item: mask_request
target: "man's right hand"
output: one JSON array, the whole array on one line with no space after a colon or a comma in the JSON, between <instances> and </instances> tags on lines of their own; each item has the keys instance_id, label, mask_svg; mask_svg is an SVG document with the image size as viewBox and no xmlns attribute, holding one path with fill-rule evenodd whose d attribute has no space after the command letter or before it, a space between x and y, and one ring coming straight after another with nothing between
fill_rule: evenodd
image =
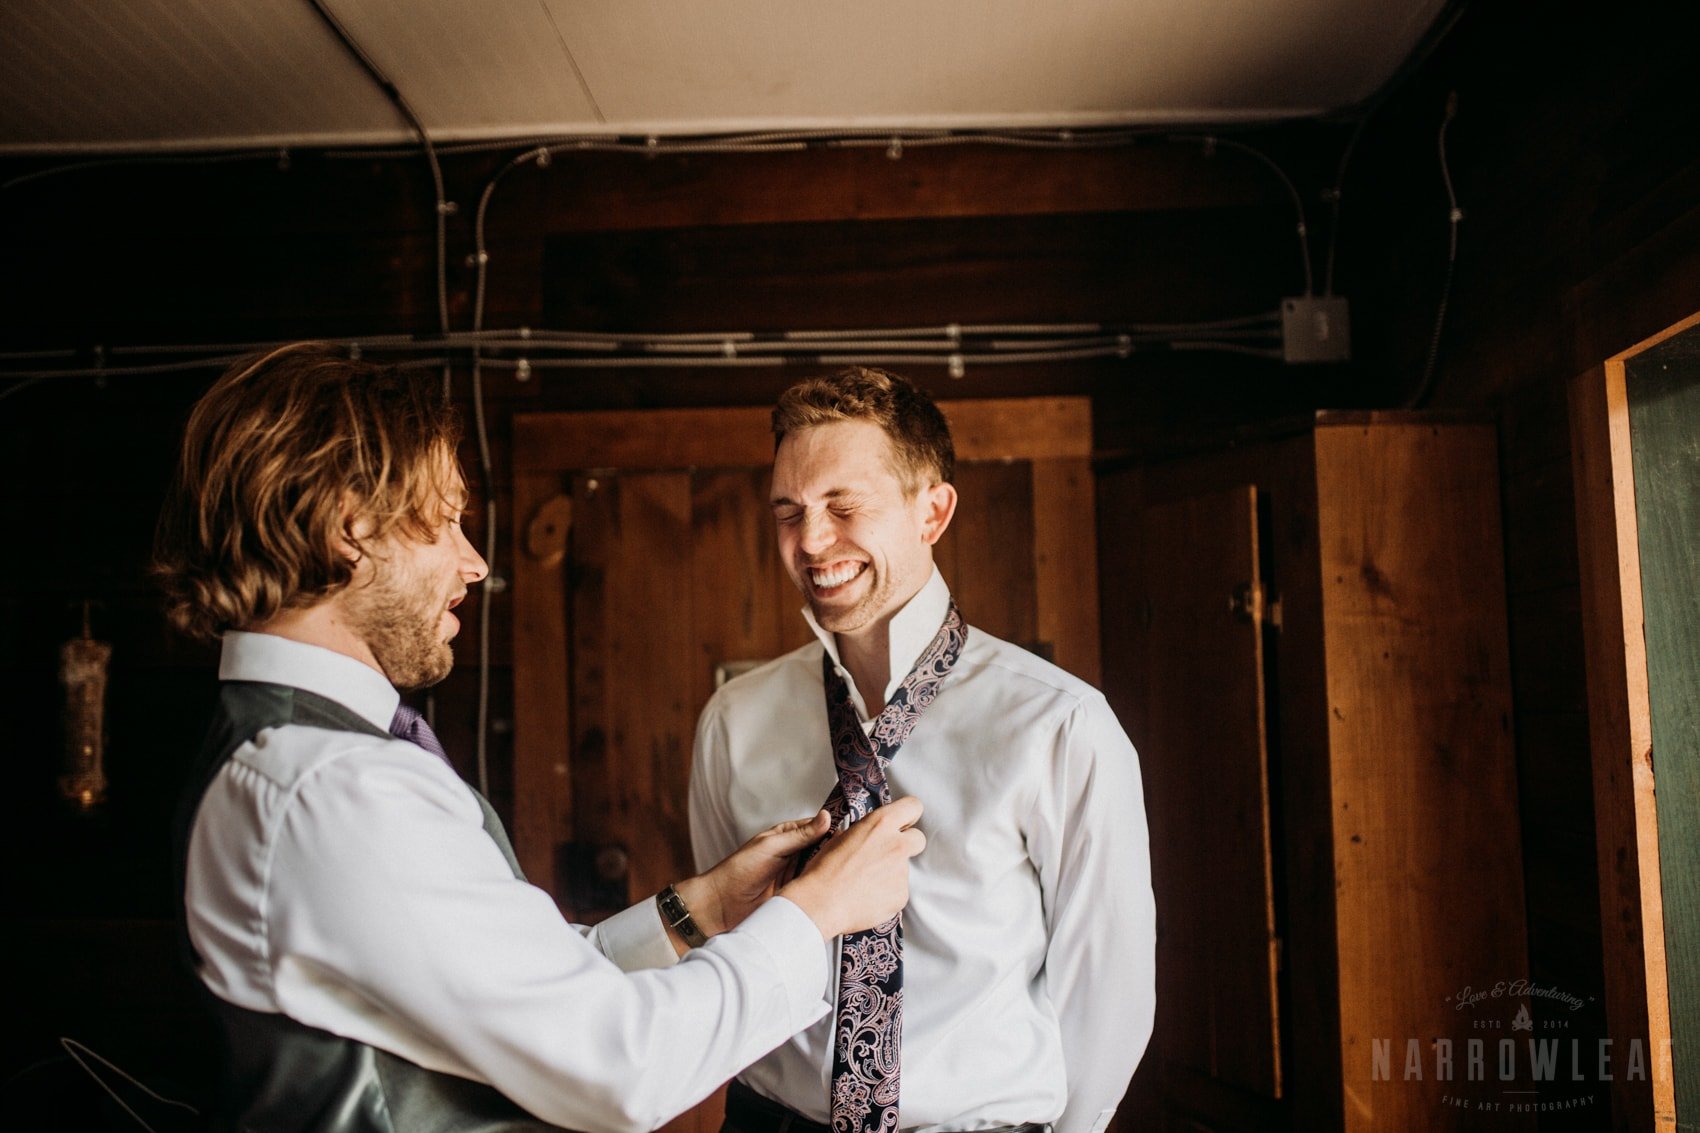
<instances>
[{"instance_id":1,"label":"man's right hand","mask_svg":"<svg viewBox=\"0 0 1700 1133\"><path fill-rule=\"evenodd\" d=\"M915 826L923 810L919 799L904 796L877 808L843 832L834 835L810 861L800 876L780 890L781 894L804 909L828 939L873 927L893 918L907 904L909 860L923 850L926 838Z\"/></svg>"}]
</instances>

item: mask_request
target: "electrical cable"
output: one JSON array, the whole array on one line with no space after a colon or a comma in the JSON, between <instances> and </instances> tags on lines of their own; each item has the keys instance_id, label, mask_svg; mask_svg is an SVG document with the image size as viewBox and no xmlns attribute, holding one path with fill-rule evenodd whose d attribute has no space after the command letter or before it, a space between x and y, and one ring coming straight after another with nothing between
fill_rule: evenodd
<instances>
[{"instance_id":1,"label":"electrical cable","mask_svg":"<svg viewBox=\"0 0 1700 1133\"><path fill-rule=\"evenodd\" d=\"M555 358L483 359L483 365L497 368L539 370L553 369L706 368L762 366L782 366L794 360L775 356L750 357L744 356L710 356L688 357L650 356L617 356L588 358Z\"/></svg>"},{"instance_id":2,"label":"electrical cable","mask_svg":"<svg viewBox=\"0 0 1700 1133\"><path fill-rule=\"evenodd\" d=\"M1277 361L1283 360L1284 354L1281 348L1256 348L1236 343L1199 341L1201 342L1178 342L1170 344L1169 349L1176 352L1187 351L1213 351L1240 354L1263 359Z\"/></svg>"},{"instance_id":3,"label":"electrical cable","mask_svg":"<svg viewBox=\"0 0 1700 1133\"><path fill-rule=\"evenodd\" d=\"M479 652L475 742L476 769L480 792L489 795L488 751L490 684L490 626L498 576L496 551L497 509L494 471L490 452L482 380L484 360L481 347L488 278L488 255L485 239L485 221L490 200L501 177L521 162L515 157L484 185L475 215L473 261L475 280L472 320L473 352L471 371L471 392L484 503L484 555L487 573L481 585L479 609ZM522 331L521 338L529 341L530 331ZM533 151L535 160L546 161L537 151ZM603 347L600 343L589 343L585 346ZM608 343L607 349L618 348Z\"/></svg>"},{"instance_id":4,"label":"electrical cable","mask_svg":"<svg viewBox=\"0 0 1700 1133\"><path fill-rule=\"evenodd\" d=\"M186 372L208 368L223 369L241 360L250 352L238 354L191 359L178 362L112 367L105 365L54 370L0 371L0 379L13 378L82 378L116 376L147 376Z\"/></svg>"},{"instance_id":5,"label":"electrical cable","mask_svg":"<svg viewBox=\"0 0 1700 1133\"><path fill-rule=\"evenodd\" d=\"M362 352L422 352L433 356L408 365L437 365L444 354L463 348L488 350L609 352L632 348L661 353L676 351L685 354L776 350L849 342L864 349L881 340L899 340L918 349L953 349L970 339L1003 336L1081 336L1129 334L1144 338L1191 337L1202 334L1245 334L1274 331L1280 324L1278 312L1184 323L1068 323L960 324L923 327L787 330L774 332L722 331L649 333L618 333L522 328L453 332L447 336L380 334L325 338L318 341ZM231 364L246 355L287 345L287 341L125 345L103 349L114 357L201 356L178 362L40 370L0 371L0 377L125 375L172 372ZM0 362L77 358L88 351L60 349L0 353Z\"/></svg>"},{"instance_id":6,"label":"electrical cable","mask_svg":"<svg viewBox=\"0 0 1700 1133\"><path fill-rule=\"evenodd\" d=\"M0 390L0 402L30 387L48 380L55 375L38 373L26 377L10 386Z\"/></svg>"},{"instance_id":7,"label":"electrical cable","mask_svg":"<svg viewBox=\"0 0 1700 1133\"><path fill-rule=\"evenodd\" d=\"M586 78L566 35L562 31L553 11L546 0L537 0L538 7L543 18L550 26L555 35L558 47L566 59L582 94L599 123L606 123L606 118L595 94Z\"/></svg>"},{"instance_id":8,"label":"electrical cable","mask_svg":"<svg viewBox=\"0 0 1700 1133\"><path fill-rule=\"evenodd\" d=\"M321 19L399 111L419 138L429 166L434 184L437 239L437 294L440 329L446 334L450 328L447 300L446 248L446 217L451 208L446 196L441 168L432 140L422 121L397 87L378 66L321 0L306 0Z\"/></svg>"},{"instance_id":9,"label":"electrical cable","mask_svg":"<svg viewBox=\"0 0 1700 1133\"><path fill-rule=\"evenodd\" d=\"M544 149L552 155L573 152L602 152L652 156L663 154L791 152L816 146L827 148L886 148L901 157L901 149L982 144L1020 148L1084 149L1128 145L1169 136L1175 126L1005 129L953 129L873 128L773 130L749 133L705 134L671 136L603 134L536 135L437 145L440 156L462 156L523 149L522 157ZM364 147L326 151L326 158L360 160L407 157L412 151L393 147ZM1245 123L1247 129L1308 120L1314 115Z\"/></svg>"},{"instance_id":10,"label":"electrical cable","mask_svg":"<svg viewBox=\"0 0 1700 1133\"><path fill-rule=\"evenodd\" d=\"M64 174L108 167L142 165L208 165L260 160L275 160L281 169L287 169L290 161L289 149L271 148L260 150L249 150L221 153L190 155L147 155L123 156L82 161L44 168L14 177L0 183L1 192L24 184Z\"/></svg>"},{"instance_id":11,"label":"electrical cable","mask_svg":"<svg viewBox=\"0 0 1700 1133\"><path fill-rule=\"evenodd\" d=\"M1323 295L1328 298L1333 296L1335 258L1338 241L1344 182L1349 162L1374 110L1380 104L1375 104L1356 124L1343 149L1333 184L1327 195L1331 210L1324 272Z\"/></svg>"},{"instance_id":12,"label":"electrical cable","mask_svg":"<svg viewBox=\"0 0 1700 1133\"><path fill-rule=\"evenodd\" d=\"M1443 120L1438 131L1437 146L1441 176L1448 200L1449 244L1443 280L1421 380L1403 405L1407 409L1421 408L1431 394L1441 338L1455 275L1459 224L1465 215L1459 206L1450 173L1446 147L1447 132L1457 112L1458 101L1456 90L1448 94Z\"/></svg>"},{"instance_id":13,"label":"electrical cable","mask_svg":"<svg viewBox=\"0 0 1700 1133\"><path fill-rule=\"evenodd\" d=\"M1104 326L1098 323L1075 323L1071 324L1014 324L994 325L972 324L948 324L944 326L882 328L877 332L883 338L921 338L935 335L954 341L964 335L999 333L1015 334L1028 333L1062 334L1073 333L1093 334L1103 332ZM870 333L864 330L838 329L782 331L783 339L797 341L847 339L858 338Z\"/></svg>"},{"instance_id":14,"label":"electrical cable","mask_svg":"<svg viewBox=\"0 0 1700 1133\"><path fill-rule=\"evenodd\" d=\"M451 330L448 304L447 261L447 217L454 207L447 201L444 178L433 141L423 122L400 90L325 5L323 0L307 0L314 10L405 119L418 138L430 169L434 191L436 250L436 297L440 333L446 336ZM441 375L444 402L452 401L452 366L445 358ZM425 698L425 717L428 726L436 727L436 701L434 693L427 691Z\"/></svg>"},{"instance_id":15,"label":"electrical cable","mask_svg":"<svg viewBox=\"0 0 1700 1133\"><path fill-rule=\"evenodd\" d=\"M475 294L472 319L473 354L471 369L471 391L484 506L484 556L487 572L480 589L478 686L475 743L476 768L480 792L489 795L488 745L490 664L489 649L492 606L497 592L496 538L497 506L484 403L482 337L488 273L488 259L484 236L485 215L496 183L500 178L500 173L485 184L475 216L474 243ZM503 171L515 167L516 161L510 161ZM524 331L520 337L529 341L529 331Z\"/></svg>"},{"instance_id":16,"label":"electrical cable","mask_svg":"<svg viewBox=\"0 0 1700 1133\"><path fill-rule=\"evenodd\" d=\"M1206 156L1212 156L1217 147L1224 146L1251 156L1273 172L1285 187L1297 214L1296 230L1300 247L1304 279L1304 296L1313 295L1312 265L1303 200L1292 181L1279 164L1260 150L1248 144L1214 135L1172 135L1172 140L1194 142L1202 146Z\"/></svg>"},{"instance_id":17,"label":"electrical cable","mask_svg":"<svg viewBox=\"0 0 1700 1133\"><path fill-rule=\"evenodd\" d=\"M1429 59L1462 19L1469 5L1467 0L1448 0L1441 12L1387 80L1360 103L1328 117L1355 121L1354 129L1343 150L1329 198L1331 209L1329 237L1324 278L1324 296L1333 296L1334 264L1345 178L1348 164L1369 122Z\"/></svg>"},{"instance_id":18,"label":"electrical cable","mask_svg":"<svg viewBox=\"0 0 1700 1133\"><path fill-rule=\"evenodd\" d=\"M352 353L386 355L392 365L408 368L451 365L458 361L480 366L552 368L817 364L826 350L830 359L848 355L940 359L951 354L983 360L1014 351L1030 358L1052 351L1063 362L1085 349L1126 344L1144 346L1204 341L1279 339L1278 314L1274 312L1189 323L948 324L934 327L792 330L759 334L747 331L648 334L587 332L518 328L457 332L444 336L386 334L326 339ZM277 344L259 343L118 346L102 353L132 358L183 356L173 361L140 361L130 364L0 370L0 380L141 376L222 368ZM479 382L474 407L482 470L489 443ZM28 358L80 358L86 351L30 351Z\"/></svg>"},{"instance_id":19,"label":"electrical cable","mask_svg":"<svg viewBox=\"0 0 1700 1133\"><path fill-rule=\"evenodd\" d=\"M471 392L482 482L484 514L484 552L487 572L481 584L479 611L479 646L477 716L475 735L476 772L480 791L487 797L489 793L488 745L490 670L490 647L492 604L498 591L496 559L497 505L484 402L481 360L475 355L471 370Z\"/></svg>"}]
</instances>

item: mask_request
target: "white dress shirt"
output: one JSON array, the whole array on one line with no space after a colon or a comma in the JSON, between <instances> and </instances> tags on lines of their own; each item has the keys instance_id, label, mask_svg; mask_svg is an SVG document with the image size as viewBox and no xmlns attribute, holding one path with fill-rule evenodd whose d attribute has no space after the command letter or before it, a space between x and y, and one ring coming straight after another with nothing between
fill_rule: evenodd
<instances>
[{"instance_id":1,"label":"white dress shirt","mask_svg":"<svg viewBox=\"0 0 1700 1133\"><path fill-rule=\"evenodd\" d=\"M927 846L911 867L911 900L903 915L904 963L901 1119L904 1128L970 1129L1032 1121L1056 1123L1058 1133L1095 1133L1112 1117L1150 1036L1154 1013L1155 912L1150 881L1148 836L1136 753L1099 691L1029 652L970 627L963 653L886 771L892 794L920 797ZM690 796L694 854L709 863L774 822L808 815L820 807L836 780L824 704L822 649L838 664L836 641L804 611L819 640L726 683L699 719ZM827 1121L833 1019L830 1014L739 1076L753 1089L816 1121ZM942 624L950 594L937 571L890 622L891 682L881 699L888 701ZM863 721L867 703L842 666Z\"/></svg>"},{"instance_id":2,"label":"white dress shirt","mask_svg":"<svg viewBox=\"0 0 1700 1133\"><path fill-rule=\"evenodd\" d=\"M787 899L771 899L742 924L678 962L653 901L643 902L590 930L576 929L563 919L549 895L519 880L486 831L478 799L443 760L406 741L297 725L266 729L236 750L204 796L191 833L185 900L202 979L219 997L249 1010L274 1013L402 1056L426 1068L486 1082L543 1120L592 1133L651 1129L704 1097L741 1067L822 1016L830 1004L830 952L811 919ZM379 672L341 654L269 635L232 633L224 641L220 678L291 685L330 698L386 730L400 697Z\"/></svg>"}]
</instances>

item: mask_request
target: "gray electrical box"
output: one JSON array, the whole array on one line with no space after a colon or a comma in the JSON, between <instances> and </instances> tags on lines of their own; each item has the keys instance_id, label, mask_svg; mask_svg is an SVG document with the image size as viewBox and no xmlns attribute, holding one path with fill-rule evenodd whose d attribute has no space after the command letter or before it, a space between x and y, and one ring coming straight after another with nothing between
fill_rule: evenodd
<instances>
[{"instance_id":1,"label":"gray electrical box","mask_svg":"<svg viewBox=\"0 0 1700 1133\"><path fill-rule=\"evenodd\" d=\"M1349 302L1343 297L1321 297L1307 296L1286 298L1282 302L1283 358L1286 363L1342 362L1350 359Z\"/></svg>"}]
</instances>

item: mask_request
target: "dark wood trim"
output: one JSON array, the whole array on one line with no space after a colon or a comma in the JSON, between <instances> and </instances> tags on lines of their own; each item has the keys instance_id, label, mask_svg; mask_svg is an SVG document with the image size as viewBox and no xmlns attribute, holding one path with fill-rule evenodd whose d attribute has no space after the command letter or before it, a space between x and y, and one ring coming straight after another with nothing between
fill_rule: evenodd
<instances>
[{"instance_id":1,"label":"dark wood trim","mask_svg":"<svg viewBox=\"0 0 1700 1133\"><path fill-rule=\"evenodd\" d=\"M912 147L893 161L882 148L826 149L731 158L708 156L573 155L558 159L540 183L544 230L552 233L677 228L709 225L1207 209L1280 204L1279 185L1249 162L1231 155L1205 156L1201 146L1155 143L1145 145L1057 151L990 146Z\"/></svg>"},{"instance_id":2,"label":"dark wood trim","mask_svg":"<svg viewBox=\"0 0 1700 1133\"><path fill-rule=\"evenodd\" d=\"M664 468L757 466L770 463L773 449L767 407L735 407L516 414L513 423L513 468L516 473L622 467ZM1090 401L1084 397L1048 397L939 402L950 423L959 461L1089 458L1091 454Z\"/></svg>"}]
</instances>

